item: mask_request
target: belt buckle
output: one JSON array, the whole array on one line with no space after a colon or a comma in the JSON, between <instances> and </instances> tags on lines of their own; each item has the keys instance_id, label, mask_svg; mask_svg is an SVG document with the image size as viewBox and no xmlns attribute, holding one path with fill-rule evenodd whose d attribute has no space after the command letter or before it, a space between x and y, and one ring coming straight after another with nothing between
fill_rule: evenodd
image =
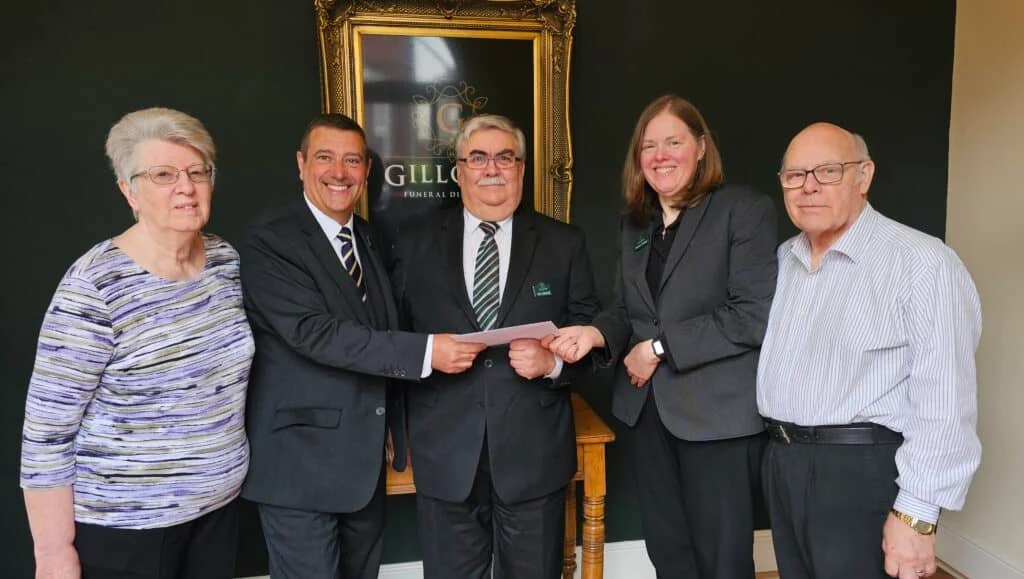
<instances>
[{"instance_id":1,"label":"belt buckle","mask_svg":"<svg viewBox=\"0 0 1024 579\"><path fill-rule=\"evenodd\" d=\"M776 426L783 439L786 444L792 444L792 441L784 425L778 423Z\"/></svg>"}]
</instances>

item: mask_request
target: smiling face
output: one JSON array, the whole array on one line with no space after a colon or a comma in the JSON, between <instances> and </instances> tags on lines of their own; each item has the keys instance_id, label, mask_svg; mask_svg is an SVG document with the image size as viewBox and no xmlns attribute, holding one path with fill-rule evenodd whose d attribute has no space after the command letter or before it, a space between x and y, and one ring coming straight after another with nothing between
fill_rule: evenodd
<instances>
[{"instance_id":1,"label":"smiling face","mask_svg":"<svg viewBox=\"0 0 1024 579\"><path fill-rule=\"evenodd\" d=\"M457 180L460 186L463 204L472 215L484 221L500 221L513 214L518 207L522 197L522 191L525 169L523 161L517 161L508 169L500 169L492 158L488 160L483 168L477 169L470 168L463 161L458 164ZM473 154L480 154L491 157L503 153L510 153L516 156L517 142L514 134L495 128L487 128L474 131L464 142L459 152L459 157L464 158Z\"/></svg>"},{"instance_id":2,"label":"smiling face","mask_svg":"<svg viewBox=\"0 0 1024 579\"><path fill-rule=\"evenodd\" d=\"M304 186L305 194L313 205L342 225L347 222L365 188L370 166L365 143L361 135L357 132L342 130L332 127L322 126L315 128L309 135L306 155L301 150L297 154L299 174Z\"/></svg>"},{"instance_id":3,"label":"smiling face","mask_svg":"<svg viewBox=\"0 0 1024 579\"><path fill-rule=\"evenodd\" d=\"M204 157L196 150L191 147L163 140L146 140L137 145L134 152L135 166L134 177L127 182L119 180L118 185L129 204L139 223L158 231L192 233L199 232L209 219L213 185L212 180L196 183L189 178L185 169L199 165L205 166ZM179 170L174 184L154 184L147 173L151 167L165 166Z\"/></svg>"},{"instance_id":4,"label":"smiling face","mask_svg":"<svg viewBox=\"0 0 1024 579\"><path fill-rule=\"evenodd\" d=\"M802 187L783 189L784 202L788 214L795 226L806 233L816 252L825 250L845 233L856 220L867 203L866 196L872 180L874 165L869 159L862 163L846 165L841 180L835 183L822 185L810 171ZM804 129L790 143L783 161L783 170L809 170L827 163L844 163L861 160L864 156L857 148L853 135L840 127L823 122Z\"/></svg>"},{"instance_id":5,"label":"smiling face","mask_svg":"<svg viewBox=\"0 0 1024 579\"><path fill-rule=\"evenodd\" d=\"M646 181L657 194L662 204L678 200L691 185L699 162L703 158L705 151L704 140L696 138L690 129L680 118L666 111L654 117L645 128L640 148L640 163Z\"/></svg>"}]
</instances>

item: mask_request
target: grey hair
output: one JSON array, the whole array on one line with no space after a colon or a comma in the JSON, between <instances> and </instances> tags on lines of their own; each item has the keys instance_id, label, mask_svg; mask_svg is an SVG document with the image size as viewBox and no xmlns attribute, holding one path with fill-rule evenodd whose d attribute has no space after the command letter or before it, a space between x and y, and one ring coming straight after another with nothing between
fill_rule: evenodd
<instances>
[{"instance_id":1,"label":"grey hair","mask_svg":"<svg viewBox=\"0 0 1024 579\"><path fill-rule=\"evenodd\" d=\"M464 143L468 140L473 133L479 130L490 129L496 129L513 135L516 140L517 149L515 153L517 157L524 158L526 146L526 140L523 131L508 118L500 115L486 114L472 117L464 122L456 139L456 151L460 152Z\"/></svg>"},{"instance_id":2,"label":"grey hair","mask_svg":"<svg viewBox=\"0 0 1024 579\"><path fill-rule=\"evenodd\" d=\"M129 113L124 116L110 129L105 146L106 153L118 181L129 182L132 175L140 169L136 166L138 145L147 140L165 141L195 149L209 167L215 168L215 147L212 137L199 120L185 113L168 108L154 107Z\"/></svg>"},{"instance_id":3,"label":"grey hair","mask_svg":"<svg viewBox=\"0 0 1024 579\"><path fill-rule=\"evenodd\" d=\"M870 160L870 154L865 140L859 133L851 133L855 151L860 160Z\"/></svg>"}]
</instances>

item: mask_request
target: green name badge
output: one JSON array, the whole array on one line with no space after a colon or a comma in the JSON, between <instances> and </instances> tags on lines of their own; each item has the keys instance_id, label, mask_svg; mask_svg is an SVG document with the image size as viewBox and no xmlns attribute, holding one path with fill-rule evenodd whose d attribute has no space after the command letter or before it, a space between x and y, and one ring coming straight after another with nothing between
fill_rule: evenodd
<instances>
[{"instance_id":1,"label":"green name badge","mask_svg":"<svg viewBox=\"0 0 1024 579\"><path fill-rule=\"evenodd\" d=\"M646 235L641 235L634 244L633 248L634 252L638 252L648 245L650 241L649 237Z\"/></svg>"},{"instance_id":2,"label":"green name badge","mask_svg":"<svg viewBox=\"0 0 1024 579\"><path fill-rule=\"evenodd\" d=\"M550 285L546 283L542 282L537 282L532 287L533 297L547 297L552 295L552 290Z\"/></svg>"}]
</instances>

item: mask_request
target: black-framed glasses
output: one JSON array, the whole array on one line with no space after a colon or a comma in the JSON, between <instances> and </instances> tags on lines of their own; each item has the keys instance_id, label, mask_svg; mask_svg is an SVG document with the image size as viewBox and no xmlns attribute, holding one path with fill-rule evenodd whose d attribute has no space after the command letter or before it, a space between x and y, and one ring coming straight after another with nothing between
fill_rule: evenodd
<instances>
[{"instance_id":1,"label":"black-framed glasses","mask_svg":"<svg viewBox=\"0 0 1024 579\"><path fill-rule=\"evenodd\" d=\"M214 168L200 163L188 166L184 169L179 169L173 166L167 165L156 165L132 175L129 180L133 180L137 177L145 175L155 184L164 185L169 185L177 182L180 173L185 173L189 180L193 183L204 183L212 181L215 172Z\"/></svg>"},{"instance_id":2,"label":"black-framed glasses","mask_svg":"<svg viewBox=\"0 0 1024 579\"><path fill-rule=\"evenodd\" d=\"M517 162L523 160L510 152L500 152L494 155L489 155L482 153L471 153L463 158L457 158L456 161L463 162L470 168L475 169L482 169L486 167L489 161L493 160L497 168L502 169L508 169L513 167Z\"/></svg>"},{"instance_id":3,"label":"black-framed glasses","mask_svg":"<svg viewBox=\"0 0 1024 579\"><path fill-rule=\"evenodd\" d=\"M809 170L799 169L791 169L783 170L778 173L782 187L787 189L801 187L805 184L806 178L809 173L813 173L815 180L822 185L838 183L843 179L845 171L846 165L857 165L865 162L869 159L832 163L827 163L816 166Z\"/></svg>"}]
</instances>

